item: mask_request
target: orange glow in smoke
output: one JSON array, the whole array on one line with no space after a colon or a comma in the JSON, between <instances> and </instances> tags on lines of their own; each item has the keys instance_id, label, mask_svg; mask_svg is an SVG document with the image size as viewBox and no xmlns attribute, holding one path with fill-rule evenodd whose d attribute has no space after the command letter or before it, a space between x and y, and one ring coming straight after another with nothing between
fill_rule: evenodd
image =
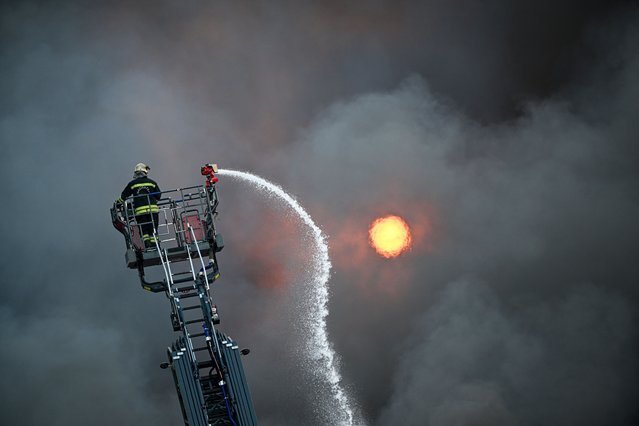
<instances>
[{"instance_id":1,"label":"orange glow in smoke","mask_svg":"<svg viewBox=\"0 0 639 426\"><path fill-rule=\"evenodd\" d=\"M382 256L388 258L392 258L397 256L410 247L412 239L410 229L407 223L399 216L391 215L379 218L372 222L369 231L369 240L372 247Z\"/></svg>"}]
</instances>

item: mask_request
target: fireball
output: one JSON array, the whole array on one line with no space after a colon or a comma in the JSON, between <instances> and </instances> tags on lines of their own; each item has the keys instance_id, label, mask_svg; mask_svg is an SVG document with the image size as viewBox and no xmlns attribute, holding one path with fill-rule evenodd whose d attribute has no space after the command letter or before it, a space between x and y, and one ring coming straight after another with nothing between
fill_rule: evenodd
<instances>
[{"instance_id":1,"label":"fireball","mask_svg":"<svg viewBox=\"0 0 639 426\"><path fill-rule=\"evenodd\" d=\"M377 253L386 258L391 258L396 257L410 247L412 240L410 229L407 223L401 217L393 215L390 215L376 219L372 222L369 229L369 239L371 246L375 249Z\"/></svg>"}]
</instances>

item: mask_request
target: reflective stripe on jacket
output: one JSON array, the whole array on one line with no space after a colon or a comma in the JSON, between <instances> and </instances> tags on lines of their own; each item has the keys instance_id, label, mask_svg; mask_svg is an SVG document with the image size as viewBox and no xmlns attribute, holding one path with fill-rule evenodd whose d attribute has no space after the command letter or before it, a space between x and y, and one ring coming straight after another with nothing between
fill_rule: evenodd
<instances>
[{"instance_id":1,"label":"reflective stripe on jacket","mask_svg":"<svg viewBox=\"0 0 639 426\"><path fill-rule=\"evenodd\" d=\"M155 213L159 212L159 209L157 205L146 205L144 206L136 207L134 211L134 212L136 216L138 215L150 213Z\"/></svg>"},{"instance_id":2,"label":"reflective stripe on jacket","mask_svg":"<svg viewBox=\"0 0 639 426\"><path fill-rule=\"evenodd\" d=\"M157 203L161 197L161 191L158 184L154 181L146 176L141 176L133 179L124 189L121 195L121 199L124 200L132 196L135 215L137 215L160 212Z\"/></svg>"}]
</instances>

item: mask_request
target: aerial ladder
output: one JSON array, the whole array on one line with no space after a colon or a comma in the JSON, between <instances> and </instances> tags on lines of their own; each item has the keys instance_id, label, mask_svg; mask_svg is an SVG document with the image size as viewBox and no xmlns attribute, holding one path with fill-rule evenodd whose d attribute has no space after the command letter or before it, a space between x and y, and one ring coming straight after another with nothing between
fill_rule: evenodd
<instances>
[{"instance_id":1,"label":"aerial ladder","mask_svg":"<svg viewBox=\"0 0 639 426\"><path fill-rule=\"evenodd\" d=\"M167 350L168 361L161 364L162 369L171 369L185 425L192 426L215 426L219 425L248 426L258 425L240 355L248 355L249 349L239 350L238 343L217 329L220 319L211 295L211 286L220 276L216 254L224 248L222 236L216 230L215 222L218 206L216 164L206 164L200 171L206 180L205 184L162 192L158 202L158 215L134 216L134 197L114 204L111 214L114 227L123 234L126 244L125 260L128 268L137 270L142 288L153 293L165 293L171 308L170 316L173 330L179 333L179 337ZM151 220L154 231L154 245L146 247L140 235L141 227L149 224L140 220ZM146 278L145 268L161 266L162 278L152 282ZM157 194L146 194L141 197L150 197Z\"/></svg>"}]
</instances>

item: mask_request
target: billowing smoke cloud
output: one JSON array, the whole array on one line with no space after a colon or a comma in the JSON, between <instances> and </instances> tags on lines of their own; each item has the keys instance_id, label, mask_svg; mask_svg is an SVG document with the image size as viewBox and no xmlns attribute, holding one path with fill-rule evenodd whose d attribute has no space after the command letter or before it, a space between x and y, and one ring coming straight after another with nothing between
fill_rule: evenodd
<instances>
[{"instance_id":1,"label":"billowing smoke cloud","mask_svg":"<svg viewBox=\"0 0 639 426\"><path fill-rule=\"evenodd\" d=\"M347 386L370 424L443 425L636 424L639 416L632 403L637 397L636 262L639 206L636 104L639 97L638 12L622 2L509 2L494 0L475 6L460 2L268 2L156 2L48 5L29 2L2 5L0 66L3 208L1 228L4 239L0 267L3 283L0 365L3 373L1 424L180 424L171 376L158 368L173 337L164 298L141 291L134 272L124 269L121 237L111 229L107 209L129 179L133 164L145 160L163 189L196 184L203 160L263 174L292 191L330 237L333 266L329 329ZM245 365L261 424L321 424L307 373L300 367L295 282L306 253L299 224L240 184L222 181L220 226L228 244L221 256L222 278L215 291L224 330L252 351ZM402 215L415 230L413 250L392 262L378 257L366 244L369 221L386 212Z\"/></svg>"},{"instance_id":2,"label":"billowing smoke cloud","mask_svg":"<svg viewBox=\"0 0 639 426\"><path fill-rule=\"evenodd\" d=\"M632 319L636 301L632 273L625 272L635 248L637 201L630 189L636 184L635 153L626 149L625 136L617 134L618 127L634 126L626 114L606 117L604 124L575 113L562 101L531 104L521 120L483 128L436 99L419 78L412 78L394 92L363 96L330 109L310 130L302 144L301 158L315 158L313 164L303 164L307 180L300 187L322 182L314 191L321 204L343 215L325 212L325 221L341 272L334 277L334 328L348 322L349 333L335 335L342 353L351 355L353 381L370 404L369 412L379 411L379 424L450 424L627 423L634 414L629 408L638 388L626 379L637 370L632 350L636 335ZM362 216L363 224L384 213L401 214L417 229L425 230L412 252L390 264L369 251L354 250L349 232L353 217ZM341 252L362 253L354 263L352 255L339 261ZM612 94L616 102L626 102L626 94ZM615 396L600 397L603 387ZM328 188L339 188L346 197ZM363 238L355 247L367 245ZM390 399L384 389L392 388Z\"/></svg>"},{"instance_id":3,"label":"billowing smoke cloud","mask_svg":"<svg viewBox=\"0 0 639 426\"><path fill-rule=\"evenodd\" d=\"M379 423L450 425L457 424L497 425L557 423L570 424L576 422L595 425L605 423L624 424L630 421L629 412L617 411L617 406L632 404L632 397L625 393L633 388L625 383L625 372L634 371L633 361L627 356L632 347L629 337L634 328L628 306L620 297L611 295L598 288L588 286L572 291L564 300L546 305L525 306L517 316L498 305L499 298L480 283L464 281L450 284L434 308L420 320L413 335L417 339L407 344L394 380L394 394L381 416Z\"/></svg>"}]
</instances>

